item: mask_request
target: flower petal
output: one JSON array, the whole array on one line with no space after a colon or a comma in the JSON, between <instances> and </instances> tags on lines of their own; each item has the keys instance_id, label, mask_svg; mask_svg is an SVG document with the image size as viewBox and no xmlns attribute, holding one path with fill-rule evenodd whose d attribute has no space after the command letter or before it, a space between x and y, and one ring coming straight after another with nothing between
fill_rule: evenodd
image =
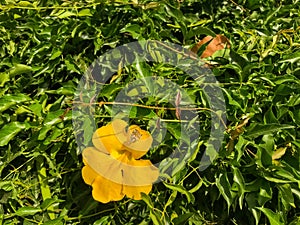
<instances>
[{"instance_id":1,"label":"flower petal","mask_svg":"<svg viewBox=\"0 0 300 225\"><path fill-rule=\"evenodd\" d=\"M91 185L98 175L98 173L93 170L90 166L87 165L83 167L82 170L82 175L83 179L86 184Z\"/></svg>"},{"instance_id":2,"label":"flower petal","mask_svg":"<svg viewBox=\"0 0 300 225\"><path fill-rule=\"evenodd\" d=\"M145 155L151 146L153 141L153 139L150 133L146 131L141 129L140 127L136 125L131 125L128 130L128 134L127 134L130 140L134 136L136 132L137 133L139 134L138 139L133 142L129 140L128 139L125 143L124 141L124 145L126 149L127 150L132 153L132 156L136 159L137 159Z\"/></svg>"},{"instance_id":3,"label":"flower petal","mask_svg":"<svg viewBox=\"0 0 300 225\"><path fill-rule=\"evenodd\" d=\"M101 176L98 176L92 184L93 189L92 194L94 199L100 202L105 203L112 201L117 201L121 200L124 196L123 192L123 188L122 185L111 181Z\"/></svg>"},{"instance_id":4,"label":"flower petal","mask_svg":"<svg viewBox=\"0 0 300 225\"><path fill-rule=\"evenodd\" d=\"M122 162L114 158L109 155L97 150L97 149L93 147L89 147L85 149L84 149L82 153L83 159L86 164L87 165L95 172L99 175L104 177L107 179L119 184L122 184L123 180L123 173L121 169L121 166Z\"/></svg>"},{"instance_id":5,"label":"flower petal","mask_svg":"<svg viewBox=\"0 0 300 225\"><path fill-rule=\"evenodd\" d=\"M152 185L142 186L130 186L124 185L123 188L123 192L126 196L135 200L141 200L141 193L149 194L152 188Z\"/></svg>"},{"instance_id":6,"label":"flower petal","mask_svg":"<svg viewBox=\"0 0 300 225\"><path fill-rule=\"evenodd\" d=\"M105 153L111 153L113 150L117 151L122 150L124 141L126 141L126 133L125 129L127 125L128 124L124 121L119 119L116 119L109 124L100 128L96 130L93 136L92 141L95 147L101 151Z\"/></svg>"},{"instance_id":7,"label":"flower petal","mask_svg":"<svg viewBox=\"0 0 300 225\"><path fill-rule=\"evenodd\" d=\"M152 183L156 181L159 175L159 169L154 166L153 166L149 160L138 160L132 159L127 162L127 164L122 164L121 166L123 173L123 184L129 186L145 186L152 185Z\"/></svg>"}]
</instances>

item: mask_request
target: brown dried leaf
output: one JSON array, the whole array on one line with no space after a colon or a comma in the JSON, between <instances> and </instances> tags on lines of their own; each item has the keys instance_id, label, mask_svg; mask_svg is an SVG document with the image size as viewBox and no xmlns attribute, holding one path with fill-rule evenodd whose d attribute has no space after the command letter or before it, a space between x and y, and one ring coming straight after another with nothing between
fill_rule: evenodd
<instances>
[{"instance_id":1,"label":"brown dried leaf","mask_svg":"<svg viewBox=\"0 0 300 225\"><path fill-rule=\"evenodd\" d=\"M203 58L209 57L213 55L216 51L224 49L225 47L230 48L230 43L228 38L223 35L217 34L214 38L211 36L207 36L197 43L191 50L192 51L195 53L197 53L201 46L206 43L209 42L209 43L204 51L200 57Z\"/></svg>"},{"instance_id":2,"label":"brown dried leaf","mask_svg":"<svg viewBox=\"0 0 300 225\"><path fill-rule=\"evenodd\" d=\"M244 132L244 128L243 127L247 124L250 119L250 117L247 117L243 119L233 130L229 130L230 138L230 139L226 147L227 147L228 150L231 151L233 150L235 145L234 146L234 141Z\"/></svg>"}]
</instances>

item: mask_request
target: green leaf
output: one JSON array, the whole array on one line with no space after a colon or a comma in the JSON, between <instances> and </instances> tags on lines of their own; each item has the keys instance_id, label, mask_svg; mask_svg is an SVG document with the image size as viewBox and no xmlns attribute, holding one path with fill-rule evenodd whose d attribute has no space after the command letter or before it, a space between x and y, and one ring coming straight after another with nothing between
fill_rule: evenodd
<instances>
[{"instance_id":1,"label":"green leaf","mask_svg":"<svg viewBox=\"0 0 300 225\"><path fill-rule=\"evenodd\" d=\"M61 200L53 198L46 198L48 199L44 199L46 200L42 202L41 207L44 211L45 210L49 208L51 206L56 203L60 203L65 201L63 200Z\"/></svg>"},{"instance_id":2,"label":"green leaf","mask_svg":"<svg viewBox=\"0 0 300 225\"><path fill-rule=\"evenodd\" d=\"M143 193L141 193L142 200L146 203L149 208L152 209L154 207L153 203L151 199L147 194Z\"/></svg>"},{"instance_id":3,"label":"green leaf","mask_svg":"<svg viewBox=\"0 0 300 225\"><path fill-rule=\"evenodd\" d=\"M219 175L220 176L216 178L216 184L220 192L226 201L227 202L228 210L228 212L231 206L232 200L232 195L230 189L231 191L231 185L228 179L227 174L228 173L223 173Z\"/></svg>"},{"instance_id":4,"label":"green leaf","mask_svg":"<svg viewBox=\"0 0 300 225\"><path fill-rule=\"evenodd\" d=\"M33 6L31 2L25 1L21 1L16 4L19 6L24 7L28 7Z\"/></svg>"},{"instance_id":5,"label":"green leaf","mask_svg":"<svg viewBox=\"0 0 300 225\"><path fill-rule=\"evenodd\" d=\"M110 216L103 216L102 218L94 222L93 225L105 225L110 224L111 218Z\"/></svg>"},{"instance_id":6,"label":"green leaf","mask_svg":"<svg viewBox=\"0 0 300 225\"><path fill-rule=\"evenodd\" d=\"M142 200L145 202L150 209L150 215L149 215L153 223L153 224L158 225L163 225L163 224L162 220L161 222L162 216L159 212L155 210L154 205L151 199L147 194L143 193L141 193Z\"/></svg>"},{"instance_id":7,"label":"green leaf","mask_svg":"<svg viewBox=\"0 0 300 225\"><path fill-rule=\"evenodd\" d=\"M245 136L250 139L258 137L262 135L272 134L273 132L277 132L282 130L285 129L291 129L295 128L295 126L287 124L259 124L255 123L248 128L247 131L244 136Z\"/></svg>"},{"instance_id":8,"label":"green leaf","mask_svg":"<svg viewBox=\"0 0 300 225\"><path fill-rule=\"evenodd\" d=\"M297 217L292 221L287 225L299 225L300 223L300 217Z\"/></svg>"},{"instance_id":9,"label":"green leaf","mask_svg":"<svg viewBox=\"0 0 300 225\"><path fill-rule=\"evenodd\" d=\"M83 128L84 133L83 138L84 138L83 142L85 146L89 146L87 145L91 142L94 131L91 129L92 125L92 122L90 117L86 117L84 120L82 128Z\"/></svg>"},{"instance_id":10,"label":"green leaf","mask_svg":"<svg viewBox=\"0 0 300 225\"><path fill-rule=\"evenodd\" d=\"M295 89L291 88L291 86L286 84L281 84L276 87L275 96L290 96L290 95L294 90Z\"/></svg>"},{"instance_id":11,"label":"green leaf","mask_svg":"<svg viewBox=\"0 0 300 225\"><path fill-rule=\"evenodd\" d=\"M62 225L65 223L63 222L64 218L62 217L60 217L58 218L44 222L43 225Z\"/></svg>"},{"instance_id":12,"label":"green leaf","mask_svg":"<svg viewBox=\"0 0 300 225\"><path fill-rule=\"evenodd\" d=\"M255 207L264 213L267 217L270 223L270 225L284 225L284 224L281 219L281 216L280 215L275 213L271 210L267 208L259 207Z\"/></svg>"},{"instance_id":13,"label":"green leaf","mask_svg":"<svg viewBox=\"0 0 300 225\"><path fill-rule=\"evenodd\" d=\"M142 28L137 24L129 24L131 23L127 24L127 26L121 29L120 32L124 33L127 32L131 34L134 39L139 39L141 36Z\"/></svg>"},{"instance_id":14,"label":"green leaf","mask_svg":"<svg viewBox=\"0 0 300 225\"><path fill-rule=\"evenodd\" d=\"M271 165L272 165L272 154L275 147L274 146L274 140L273 136L268 134L269 135L264 135L262 138L263 143L259 144L258 146L257 157L259 160L260 165L267 167Z\"/></svg>"},{"instance_id":15,"label":"green leaf","mask_svg":"<svg viewBox=\"0 0 300 225\"><path fill-rule=\"evenodd\" d=\"M84 16L92 16L90 9L83 9L78 12L77 16L81 16L79 17Z\"/></svg>"},{"instance_id":16,"label":"green leaf","mask_svg":"<svg viewBox=\"0 0 300 225\"><path fill-rule=\"evenodd\" d=\"M75 62L73 58L69 55L68 55L64 61L66 66L67 66L67 69L72 72L75 72L79 74L81 73L80 70L80 69Z\"/></svg>"},{"instance_id":17,"label":"green leaf","mask_svg":"<svg viewBox=\"0 0 300 225\"><path fill-rule=\"evenodd\" d=\"M168 15L172 16L174 18L179 21L181 21L183 17L183 15L182 11L179 10L173 6L169 4L167 4L169 5L165 4L165 8Z\"/></svg>"},{"instance_id":18,"label":"green leaf","mask_svg":"<svg viewBox=\"0 0 300 225\"><path fill-rule=\"evenodd\" d=\"M10 140L14 137L21 131L25 129L27 129L31 126L28 123L12 122L3 126L0 131L0 146L4 146L8 144Z\"/></svg>"},{"instance_id":19,"label":"green leaf","mask_svg":"<svg viewBox=\"0 0 300 225\"><path fill-rule=\"evenodd\" d=\"M233 181L238 185L239 193L239 204L241 210L243 206L244 195L245 191L245 182L243 176L241 172L238 168L234 167L233 168L233 176L234 174Z\"/></svg>"},{"instance_id":20,"label":"green leaf","mask_svg":"<svg viewBox=\"0 0 300 225\"><path fill-rule=\"evenodd\" d=\"M15 213L15 215L20 216L22 217L27 216L35 215L37 213L42 212L42 209L38 207L33 207L25 206L23 207L18 209Z\"/></svg>"},{"instance_id":21,"label":"green leaf","mask_svg":"<svg viewBox=\"0 0 300 225\"><path fill-rule=\"evenodd\" d=\"M18 19L23 17L18 14L14 14L14 19Z\"/></svg>"},{"instance_id":22,"label":"green leaf","mask_svg":"<svg viewBox=\"0 0 300 225\"><path fill-rule=\"evenodd\" d=\"M200 167L201 165L201 167L206 165L206 164L210 165L216 158L218 155L218 153L215 148L213 144L208 143L205 150L205 156L208 156L205 161L202 161Z\"/></svg>"},{"instance_id":23,"label":"green leaf","mask_svg":"<svg viewBox=\"0 0 300 225\"><path fill-rule=\"evenodd\" d=\"M194 203L195 199L194 195L187 191L183 186L175 184L169 184L165 182L162 183L168 188L174 191L176 191L185 195L189 203Z\"/></svg>"},{"instance_id":24,"label":"green leaf","mask_svg":"<svg viewBox=\"0 0 300 225\"><path fill-rule=\"evenodd\" d=\"M201 141L197 140L197 146L189 157L188 160L188 162L191 162L195 160L200 150L200 147L203 145L204 141Z\"/></svg>"},{"instance_id":25,"label":"green leaf","mask_svg":"<svg viewBox=\"0 0 300 225\"><path fill-rule=\"evenodd\" d=\"M53 52L49 60L53 60L59 57L62 53L60 50L57 50Z\"/></svg>"},{"instance_id":26,"label":"green leaf","mask_svg":"<svg viewBox=\"0 0 300 225\"><path fill-rule=\"evenodd\" d=\"M32 99L27 95L23 94L14 94L16 95L11 94L7 94L0 98L0 112L4 111L17 104L29 101Z\"/></svg>"},{"instance_id":27,"label":"green leaf","mask_svg":"<svg viewBox=\"0 0 300 225\"><path fill-rule=\"evenodd\" d=\"M168 200L165 205L164 208L165 206L165 208L173 203L176 198L178 192L177 191L173 191L169 198L168 199Z\"/></svg>"},{"instance_id":28,"label":"green leaf","mask_svg":"<svg viewBox=\"0 0 300 225\"><path fill-rule=\"evenodd\" d=\"M13 181L0 181L0 190L3 190L8 192L12 190L13 190L14 186L15 185L11 182Z\"/></svg>"},{"instance_id":29,"label":"green leaf","mask_svg":"<svg viewBox=\"0 0 300 225\"><path fill-rule=\"evenodd\" d=\"M43 140L45 139L48 132L49 131L52 129L52 125L53 126L64 121L70 120L71 118L71 114L70 110L65 116L64 114L66 110L60 109L52 112L50 112L48 113L44 121L42 129L39 132L38 140ZM62 119L63 114L64 116L64 117Z\"/></svg>"},{"instance_id":30,"label":"green leaf","mask_svg":"<svg viewBox=\"0 0 300 225\"><path fill-rule=\"evenodd\" d=\"M29 72L33 71L32 67L22 64L16 64L15 66L11 68L8 72L10 77L11 77L25 73L29 73Z\"/></svg>"},{"instance_id":31,"label":"green leaf","mask_svg":"<svg viewBox=\"0 0 300 225\"><path fill-rule=\"evenodd\" d=\"M236 158L237 162L239 162L244 153L244 150L246 146L249 142L242 137L244 136L239 136L238 141L235 146L235 148L237 152L238 153L235 153Z\"/></svg>"},{"instance_id":32,"label":"green leaf","mask_svg":"<svg viewBox=\"0 0 300 225\"><path fill-rule=\"evenodd\" d=\"M206 27L202 27L200 26L195 28L194 28L189 31L186 38L190 38L197 35L206 34L204 35L215 37L216 35L217 34L210 29Z\"/></svg>"},{"instance_id":33,"label":"green leaf","mask_svg":"<svg viewBox=\"0 0 300 225\"><path fill-rule=\"evenodd\" d=\"M203 183L203 179L201 179L194 187L189 190L187 190L191 193L193 193L197 191L202 187Z\"/></svg>"},{"instance_id":34,"label":"green leaf","mask_svg":"<svg viewBox=\"0 0 300 225\"><path fill-rule=\"evenodd\" d=\"M61 19L73 16L77 16L75 15L77 14L71 11L64 11L64 12L58 15L57 17Z\"/></svg>"},{"instance_id":35,"label":"green leaf","mask_svg":"<svg viewBox=\"0 0 300 225\"><path fill-rule=\"evenodd\" d=\"M283 55L285 56L282 58L285 58L277 63L286 63L284 62L294 63L300 60L300 52L298 51L291 54L289 54Z\"/></svg>"},{"instance_id":36,"label":"green leaf","mask_svg":"<svg viewBox=\"0 0 300 225\"><path fill-rule=\"evenodd\" d=\"M226 95L228 99L229 104L233 106L236 106L236 108L240 109L243 113L245 109L242 108L240 104L241 103L239 103L234 99L232 97L228 91L224 89L223 90L223 91Z\"/></svg>"},{"instance_id":37,"label":"green leaf","mask_svg":"<svg viewBox=\"0 0 300 225\"><path fill-rule=\"evenodd\" d=\"M138 71L137 78L141 78L141 80L143 83L143 84L139 89L138 87L138 91L143 91L143 85L145 85L147 89L146 92L150 93L154 93L154 88L153 81L151 78L151 71L150 67L147 63L143 62L139 62L139 59L135 60L138 61L132 66Z\"/></svg>"},{"instance_id":38,"label":"green leaf","mask_svg":"<svg viewBox=\"0 0 300 225\"><path fill-rule=\"evenodd\" d=\"M294 202L294 199L292 191L291 186L290 184L283 184L281 185L277 185L278 191L279 189L279 193L278 200L282 202L285 209L287 212L290 208L291 205L294 208L296 208L296 206Z\"/></svg>"},{"instance_id":39,"label":"green leaf","mask_svg":"<svg viewBox=\"0 0 300 225\"><path fill-rule=\"evenodd\" d=\"M264 176L265 179L272 182L277 183L290 183L293 182L285 179L272 177L268 176Z\"/></svg>"},{"instance_id":40,"label":"green leaf","mask_svg":"<svg viewBox=\"0 0 300 225\"><path fill-rule=\"evenodd\" d=\"M184 214L179 216L173 219L172 221L174 224L175 225L182 225L186 223L189 219L191 217L195 214L193 213L186 213Z\"/></svg>"},{"instance_id":41,"label":"green leaf","mask_svg":"<svg viewBox=\"0 0 300 225\"><path fill-rule=\"evenodd\" d=\"M286 170L282 168L281 168L274 172L274 175L276 175L280 177L282 177L292 182L294 182L298 183L299 189L300 187L300 179L296 179L298 178L293 174Z\"/></svg>"},{"instance_id":42,"label":"green leaf","mask_svg":"<svg viewBox=\"0 0 300 225\"><path fill-rule=\"evenodd\" d=\"M160 215L157 211L151 210L150 211L150 217L154 225L164 225L164 223L160 220L162 219L162 215Z\"/></svg>"},{"instance_id":43,"label":"green leaf","mask_svg":"<svg viewBox=\"0 0 300 225\"><path fill-rule=\"evenodd\" d=\"M173 168L171 176L174 177L176 174L184 169L186 165L186 160L185 160L181 159L183 160L178 160L177 163L174 162Z\"/></svg>"},{"instance_id":44,"label":"green leaf","mask_svg":"<svg viewBox=\"0 0 300 225\"><path fill-rule=\"evenodd\" d=\"M190 139L185 132L181 132L181 127L180 123L167 123L167 129L177 140L181 140L188 144L190 144Z\"/></svg>"},{"instance_id":45,"label":"green leaf","mask_svg":"<svg viewBox=\"0 0 300 225\"><path fill-rule=\"evenodd\" d=\"M62 120L61 116L64 115L65 110L61 109L59 109L59 110L51 112L48 113L45 120L43 125L46 126L54 125L62 121L63 121L63 118ZM70 119L70 111L66 116L65 114L64 120Z\"/></svg>"},{"instance_id":46,"label":"green leaf","mask_svg":"<svg viewBox=\"0 0 300 225\"><path fill-rule=\"evenodd\" d=\"M261 184L259 188L260 189L259 194L257 200L260 206L264 206L264 204L272 199L272 196L273 192L271 187L269 183L270 182L265 182L261 183Z\"/></svg>"},{"instance_id":47,"label":"green leaf","mask_svg":"<svg viewBox=\"0 0 300 225\"><path fill-rule=\"evenodd\" d=\"M45 163L43 158L40 154L40 156L36 157L36 166L38 174L38 178L40 186L42 197L45 202L47 199L51 199L52 196L51 193L50 187L48 183L46 168L44 164ZM55 215L53 212L49 212L48 214L50 218L51 219L55 219ZM53 205L49 205L48 210L53 211L54 209Z\"/></svg>"},{"instance_id":48,"label":"green leaf","mask_svg":"<svg viewBox=\"0 0 300 225\"><path fill-rule=\"evenodd\" d=\"M10 80L9 74L4 72L2 73L0 73L0 87L3 87L6 82Z\"/></svg>"}]
</instances>

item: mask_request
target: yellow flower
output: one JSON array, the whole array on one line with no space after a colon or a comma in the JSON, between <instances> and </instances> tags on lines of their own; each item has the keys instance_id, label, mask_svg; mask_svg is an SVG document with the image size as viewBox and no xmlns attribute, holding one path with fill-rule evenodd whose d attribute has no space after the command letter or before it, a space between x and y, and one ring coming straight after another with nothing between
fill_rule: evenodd
<instances>
[{"instance_id":1,"label":"yellow flower","mask_svg":"<svg viewBox=\"0 0 300 225\"><path fill-rule=\"evenodd\" d=\"M153 182L157 180L159 173L158 169L148 160L137 160L141 157L146 154L152 143L152 136L146 131L142 130L139 126L133 125L128 127L127 122L117 119L111 123L96 130L93 136L93 140L94 147L89 147L83 150L83 161L85 165L82 170L82 175L85 182L93 187L92 195L95 200L105 203L112 201L117 201L122 199L125 195L136 200L140 200L142 192L147 194L151 191Z\"/></svg>"}]
</instances>

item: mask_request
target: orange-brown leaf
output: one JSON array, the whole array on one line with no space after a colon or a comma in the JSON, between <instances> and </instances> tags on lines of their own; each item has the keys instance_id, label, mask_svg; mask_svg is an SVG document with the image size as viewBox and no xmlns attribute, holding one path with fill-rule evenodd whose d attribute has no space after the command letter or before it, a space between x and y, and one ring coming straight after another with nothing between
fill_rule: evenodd
<instances>
[{"instance_id":1,"label":"orange-brown leaf","mask_svg":"<svg viewBox=\"0 0 300 225\"><path fill-rule=\"evenodd\" d=\"M197 53L201 46L206 43L209 42L209 44L208 44L203 52L200 57L203 58L209 57L213 55L216 51L224 49L225 47L230 48L230 43L228 38L223 35L217 34L214 38L211 36L207 36L197 43L191 50L192 51L195 53Z\"/></svg>"}]
</instances>

